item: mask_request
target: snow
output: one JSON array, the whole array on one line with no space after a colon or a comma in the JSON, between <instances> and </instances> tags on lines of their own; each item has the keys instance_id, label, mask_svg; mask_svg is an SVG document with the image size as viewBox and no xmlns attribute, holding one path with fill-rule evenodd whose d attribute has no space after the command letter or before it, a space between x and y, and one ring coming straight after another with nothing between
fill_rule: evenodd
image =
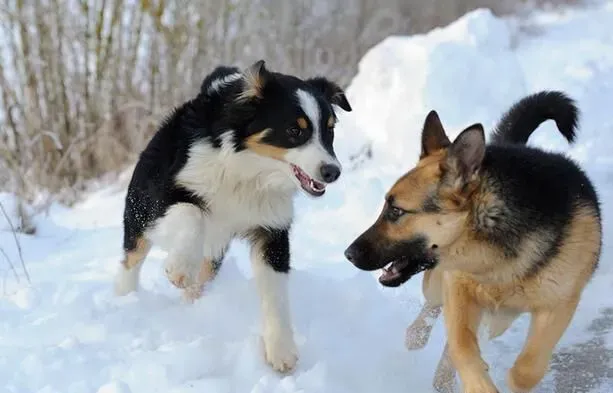
<instances>
[{"instance_id":1,"label":"snow","mask_svg":"<svg viewBox=\"0 0 613 393\"><path fill-rule=\"evenodd\" d=\"M235 243L219 275L202 298L191 306L182 302L180 293L166 281L161 268L165 253L154 247L142 270L142 291L118 298L111 293L114 273L121 256L121 220L126 179L92 193L83 202L71 208L55 205L35 218L38 230L35 236L19 236L32 284L26 285L22 272L18 283L0 255L0 317L0 391L10 393L182 393L405 392L429 392L435 368L445 341L441 317L435 324L430 341L424 349L410 352L404 348L405 329L413 320L422 306L420 275L398 289L382 288L372 274L354 269L342 256L345 247L374 220L383 202L383 192L417 160L420 128L428 111L435 108L452 136L477 120L489 128L515 99L541 89L563 89L576 99L582 112L578 142L569 148L552 123L543 124L529 143L569 154L583 164L599 190L605 219L605 247L598 272L588 287L573 321L558 347L559 352L590 340L595 333L587 328L607 308L613 307L609 220L613 190L610 151L613 134L610 104L613 100L613 42L613 1L584 9L534 13L526 20L496 18L489 10L477 10L446 27L416 37L389 37L367 53L347 94L355 111L341 115L336 146L345 167L350 168L348 157L366 144L372 144L373 159L345 173L318 201L302 196L296 200L297 218L292 234L294 271L290 279L292 315L300 358L297 370L292 375L278 375L265 365L261 354L258 304L245 244ZM492 376L502 393L506 391L504 376L520 350L527 330L527 318L521 318L501 337L481 345ZM0 246L20 269L15 243L3 216L0 220ZM595 393L613 390L613 380L575 379L581 391ZM563 393L577 390L558 386L555 369L542 382L539 391ZM613 333L602 331L604 345L613 350ZM0 202L11 212L12 196L1 194Z\"/></svg>"}]
</instances>

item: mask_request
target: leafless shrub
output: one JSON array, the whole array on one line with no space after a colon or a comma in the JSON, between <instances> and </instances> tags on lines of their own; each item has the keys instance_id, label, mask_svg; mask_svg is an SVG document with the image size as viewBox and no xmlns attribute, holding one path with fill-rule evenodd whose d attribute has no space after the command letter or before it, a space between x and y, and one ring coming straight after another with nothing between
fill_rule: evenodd
<instances>
[{"instance_id":1,"label":"leafless shrub","mask_svg":"<svg viewBox=\"0 0 613 393\"><path fill-rule=\"evenodd\" d=\"M21 246L17 233L19 229L18 227L14 226L9 214L2 203L0 203L0 212L8 224L12 235L19 260L21 271L21 275L18 271L14 263L6 251L0 246L0 255L7 265L16 283L21 285L22 277L26 280L27 284L31 284L30 276L25 264Z\"/></svg>"},{"instance_id":2,"label":"leafless shrub","mask_svg":"<svg viewBox=\"0 0 613 393\"><path fill-rule=\"evenodd\" d=\"M225 0L50 0L42 1L4 0L0 8L0 189L9 189L29 201L42 191L75 197L87 181L109 171L116 171L135 159L165 111L196 92L204 75L219 64L233 64L243 67L257 59L266 59L272 68L302 76L324 74L346 86L356 72L358 63L367 50L388 35L421 32L450 22L475 7L489 7L498 13L510 12L528 3L520 0ZM576 2L572 0L555 0L551 3Z\"/></svg>"}]
</instances>

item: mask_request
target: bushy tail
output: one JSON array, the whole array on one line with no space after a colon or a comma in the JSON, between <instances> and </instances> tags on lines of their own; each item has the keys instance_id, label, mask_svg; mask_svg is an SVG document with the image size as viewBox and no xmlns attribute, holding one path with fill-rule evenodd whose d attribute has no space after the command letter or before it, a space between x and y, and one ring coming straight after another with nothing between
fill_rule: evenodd
<instances>
[{"instance_id":1,"label":"bushy tail","mask_svg":"<svg viewBox=\"0 0 613 393\"><path fill-rule=\"evenodd\" d=\"M514 104L501 119L491 135L491 143L496 144L526 144L530 136L538 127L542 123L547 120L554 120L561 134L566 138L569 143L574 143L579 111L574 101L563 93L558 91L543 91L525 97Z\"/></svg>"}]
</instances>

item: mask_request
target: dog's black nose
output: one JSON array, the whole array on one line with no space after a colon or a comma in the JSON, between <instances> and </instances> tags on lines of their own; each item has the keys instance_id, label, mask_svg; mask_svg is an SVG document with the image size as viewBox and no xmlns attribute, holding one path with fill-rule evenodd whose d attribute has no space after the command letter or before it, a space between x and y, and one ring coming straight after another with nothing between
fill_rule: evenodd
<instances>
[{"instance_id":1,"label":"dog's black nose","mask_svg":"<svg viewBox=\"0 0 613 393\"><path fill-rule=\"evenodd\" d=\"M325 164L321 166L320 171L322 177L325 182L330 183L334 182L335 181L339 178L341 171L339 167L335 165L331 164Z\"/></svg>"},{"instance_id":2,"label":"dog's black nose","mask_svg":"<svg viewBox=\"0 0 613 393\"><path fill-rule=\"evenodd\" d=\"M355 262L360 256L360 251L357 247L351 246L345 250L344 254L347 260L351 262Z\"/></svg>"}]
</instances>

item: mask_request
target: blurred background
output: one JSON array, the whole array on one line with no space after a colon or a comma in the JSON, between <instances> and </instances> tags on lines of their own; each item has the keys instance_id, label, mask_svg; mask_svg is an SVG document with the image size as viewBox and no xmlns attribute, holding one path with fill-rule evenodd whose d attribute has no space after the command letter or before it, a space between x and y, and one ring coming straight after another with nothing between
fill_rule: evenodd
<instances>
[{"instance_id":1,"label":"blurred background","mask_svg":"<svg viewBox=\"0 0 613 393\"><path fill-rule=\"evenodd\" d=\"M51 195L65 203L73 202L87 182L102 175L115 173L134 161L160 120L169 109L196 93L202 78L214 67L223 63L243 67L257 59L265 59L270 68L300 76L325 75L346 87L356 73L359 60L373 46L389 35L420 33L449 23L470 10L488 6L495 14L502 15L575 2L571 0L530 1L505 0L189 0L3 0L0 8L0 191L11 191L30 203L42 195Z\"/></svg>"}]
</instances>

